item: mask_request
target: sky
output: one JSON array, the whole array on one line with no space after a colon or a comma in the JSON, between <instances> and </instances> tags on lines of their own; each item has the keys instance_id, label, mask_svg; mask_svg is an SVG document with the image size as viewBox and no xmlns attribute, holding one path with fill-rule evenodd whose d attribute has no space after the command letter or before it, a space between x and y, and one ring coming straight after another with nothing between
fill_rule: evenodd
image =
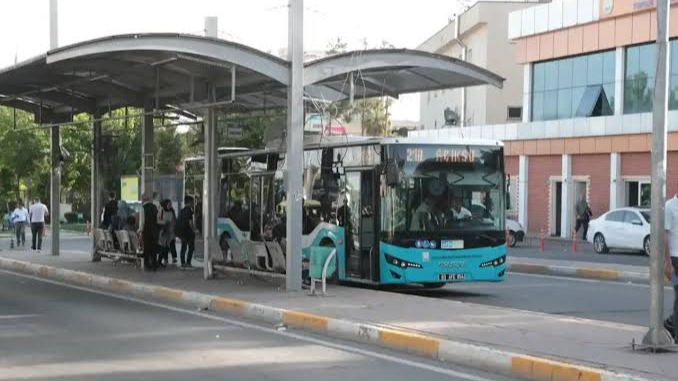
<instances>
[{"instance_id":1,"label":"sky","mask_svg":"<svg viewBox=\"0 0 678 381\"><path fill-rule=\"evenodd\" d=\"M219 37L248 45L275 54L287 46L287 0L59 0L59 45L63 46L107 35L131 33L164 32L203 34L205 16L219 17ZM339 37L355 49L362 47L362 41L366 39L371 47L386 41L400 48L414 48L445 26L456 10L456 0L305 0L305 51L324 51L329 41ZM20 61L43 53L49 49L49 0L30 0L12 1L4 0L2 6L4 15L0 28L0 69L13 64L16 58ZM417 95L402 96L391 109L393 119L419 121L419 99Z\"/></svg>"}]
</instances>

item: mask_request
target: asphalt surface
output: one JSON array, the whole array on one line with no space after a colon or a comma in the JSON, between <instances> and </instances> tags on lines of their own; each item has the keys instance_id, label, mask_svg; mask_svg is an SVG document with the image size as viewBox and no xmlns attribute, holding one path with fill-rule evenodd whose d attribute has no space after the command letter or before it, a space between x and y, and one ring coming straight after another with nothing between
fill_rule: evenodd
<instances>
[{"instance_id":1,"label":"asphalt surface","mask_svg":"<svg viewBox=\"0 0 678 381\"><path fill-rule=\"evenodd\" d=\"M632 285L623 283L598 281L510 273L504 283L467 283L448 285L439 290L422 290L418 287L396 289L396 291L474 303L608 321L638 325L646 325L648 320L649 288L645 285ZM578 244L578 253L572 253L570 246L552 242L544 253L540 252L539 248L522 246L509 249L509 256L539 258L572 261L579 261L636 265L647 265L648 257L637 253L621 252L600 255L594 253L590 245ZM91 240L87 237L70 236L61 240L62 250L88 250ZM672 308L673 290L665 288L665 308L667 315ZM0 244L0 249L7 250L4 246L7 242L3 240Z\"/></svg>"},{"instance_id":2,"label":"asphalt surface","mask_svg":"<svg viewBox=\"0 0 678 381\"><path fill-rule=\"evenodd\" d=\"M155 306L59 285L0 271L0 380L163 380L294 380L432 380L514 381L510 378L492 375L391 352L383 349L363 346L295 332L280 331L201 312Z\"/></svg>"},{"instance_id":3,"label":"asphalt surface","mask_svg":"<svg viewBox=\"0 0 678 381\"><path fill-rule=\"evenodd\" d=\"M464 283L447 285L440 290L423 290L419 288L411 288L397 291L425 296L448 299L457 301L555 314L598 320L643 326L649 323L649 286L612 282L512 273L508 273L507 280L502 283ZM665 287L665 313L667 317L672 311L674 291Z\"/></svg>"}]
</instances>

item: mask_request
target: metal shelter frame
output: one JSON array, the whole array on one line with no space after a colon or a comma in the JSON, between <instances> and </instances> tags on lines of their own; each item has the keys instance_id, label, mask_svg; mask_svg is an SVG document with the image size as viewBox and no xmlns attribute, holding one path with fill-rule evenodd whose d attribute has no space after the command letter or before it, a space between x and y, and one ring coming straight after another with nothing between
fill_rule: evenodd
<instances>
[{"instance_id":1,"label":"metal shelter frame","mask_svg":"<svg viewBox=\"0 0 678 381\"><path fill-rule=\"evenodd\" d=\"M92 130L92 228L99 228L102 208L102 124L105 114L124 107L142 108L142 193L151 194L153 185L153 166L154 115L172 114L202 120L205 126L205 182L203 188L204 277L210 279L212 270L210 252L220 250L216 233L218 195L217 134L217 109L224 108L241 111L274 108L287 108L288 127L285 135L287 151L287 197L289 201L287 217L287 290L301 290L303 129L304 97L332 101L366 97L389 96L396 98L401 94L487 84L502 88L503 78L471 64L448 57L410 50L377 50L346 53L303 64L303 0L289 0L289 62L271 55L243 45L215 38L176 34L132 34L107 37L58 48L0 71L0 105L32 112L36 123L51 130L52 183L60 184L60 150L59 127L73 123L73 115L89 113ZM59 186L52 188L52 237L52 255L59 255ZM94 243L92 261L100 260Z\"/></svg>"}]
</instances>

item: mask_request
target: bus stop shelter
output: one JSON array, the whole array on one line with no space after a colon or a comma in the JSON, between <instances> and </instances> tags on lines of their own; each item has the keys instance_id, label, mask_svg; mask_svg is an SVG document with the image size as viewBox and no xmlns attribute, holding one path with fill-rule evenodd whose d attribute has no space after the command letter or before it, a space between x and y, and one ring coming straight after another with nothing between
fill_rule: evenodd
<instances>
[{"instance_id":1,"label":"bus stop shelter","mask_svg":"<svg viewBox=\"0 0 678 381\"><path fill-rule=\"evenodd\" d=\"M479 85L502 86L503 78L486 70L453 58L423 52L400 49L359 51L337 55L303 64L303 0L291 0L290 5L290 60L285 60L243 45L211 37L175 34L135 34L105 37L55 49L0 71L0 106L12 107L32 113L37 124L51 130L51 215L58 217L52 219L52 255L59 255L60 162L60 127L72 124L74 115L89 113L92 132L91 211L93 228L99 227L102 208L102 122L113 117L111 111L127 107L144 110L128 117L142 117L142 195L153 192L153 161L154 117L169 113L204 122L205 156L205 179L203 191L204 276L211 278L210 253L219 249L216 225L218 215L217 110L243 111L276 108L287 109L287 199L289 203L287 217L287 288L294 291L301 288L303 117L304 98L333 101L382 96L398 97L403 94ZM95 248L92 259L99 259Z\"/></svg>"}]
</instances>

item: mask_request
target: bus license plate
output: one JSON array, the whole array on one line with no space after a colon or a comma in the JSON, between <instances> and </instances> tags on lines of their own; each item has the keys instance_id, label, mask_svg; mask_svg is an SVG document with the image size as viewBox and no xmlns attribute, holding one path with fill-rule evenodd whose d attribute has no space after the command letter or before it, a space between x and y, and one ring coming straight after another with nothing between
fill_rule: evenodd
<instances>
[{"instance_id":1,"label":"bus license plate","mask_svg":"<svg viewBox=\"0 0 678 381\"><path fill-rule=\"evenodd\" d=\"M441 249L463 249L464 247L464 241L462 240L442 240L441 243Z\"/></svg>"},{"instance_id":2,"label":"bus license plate","mask_svg":"<svg viewBox=\"0 0 678 381\"><path fill-rule=\"evenodd\" d=\"M439 274L439 280L444 281L463 281L465 278L465 274L461 273L450 273L446 274Z\"/></svg>"}]
</instances>

